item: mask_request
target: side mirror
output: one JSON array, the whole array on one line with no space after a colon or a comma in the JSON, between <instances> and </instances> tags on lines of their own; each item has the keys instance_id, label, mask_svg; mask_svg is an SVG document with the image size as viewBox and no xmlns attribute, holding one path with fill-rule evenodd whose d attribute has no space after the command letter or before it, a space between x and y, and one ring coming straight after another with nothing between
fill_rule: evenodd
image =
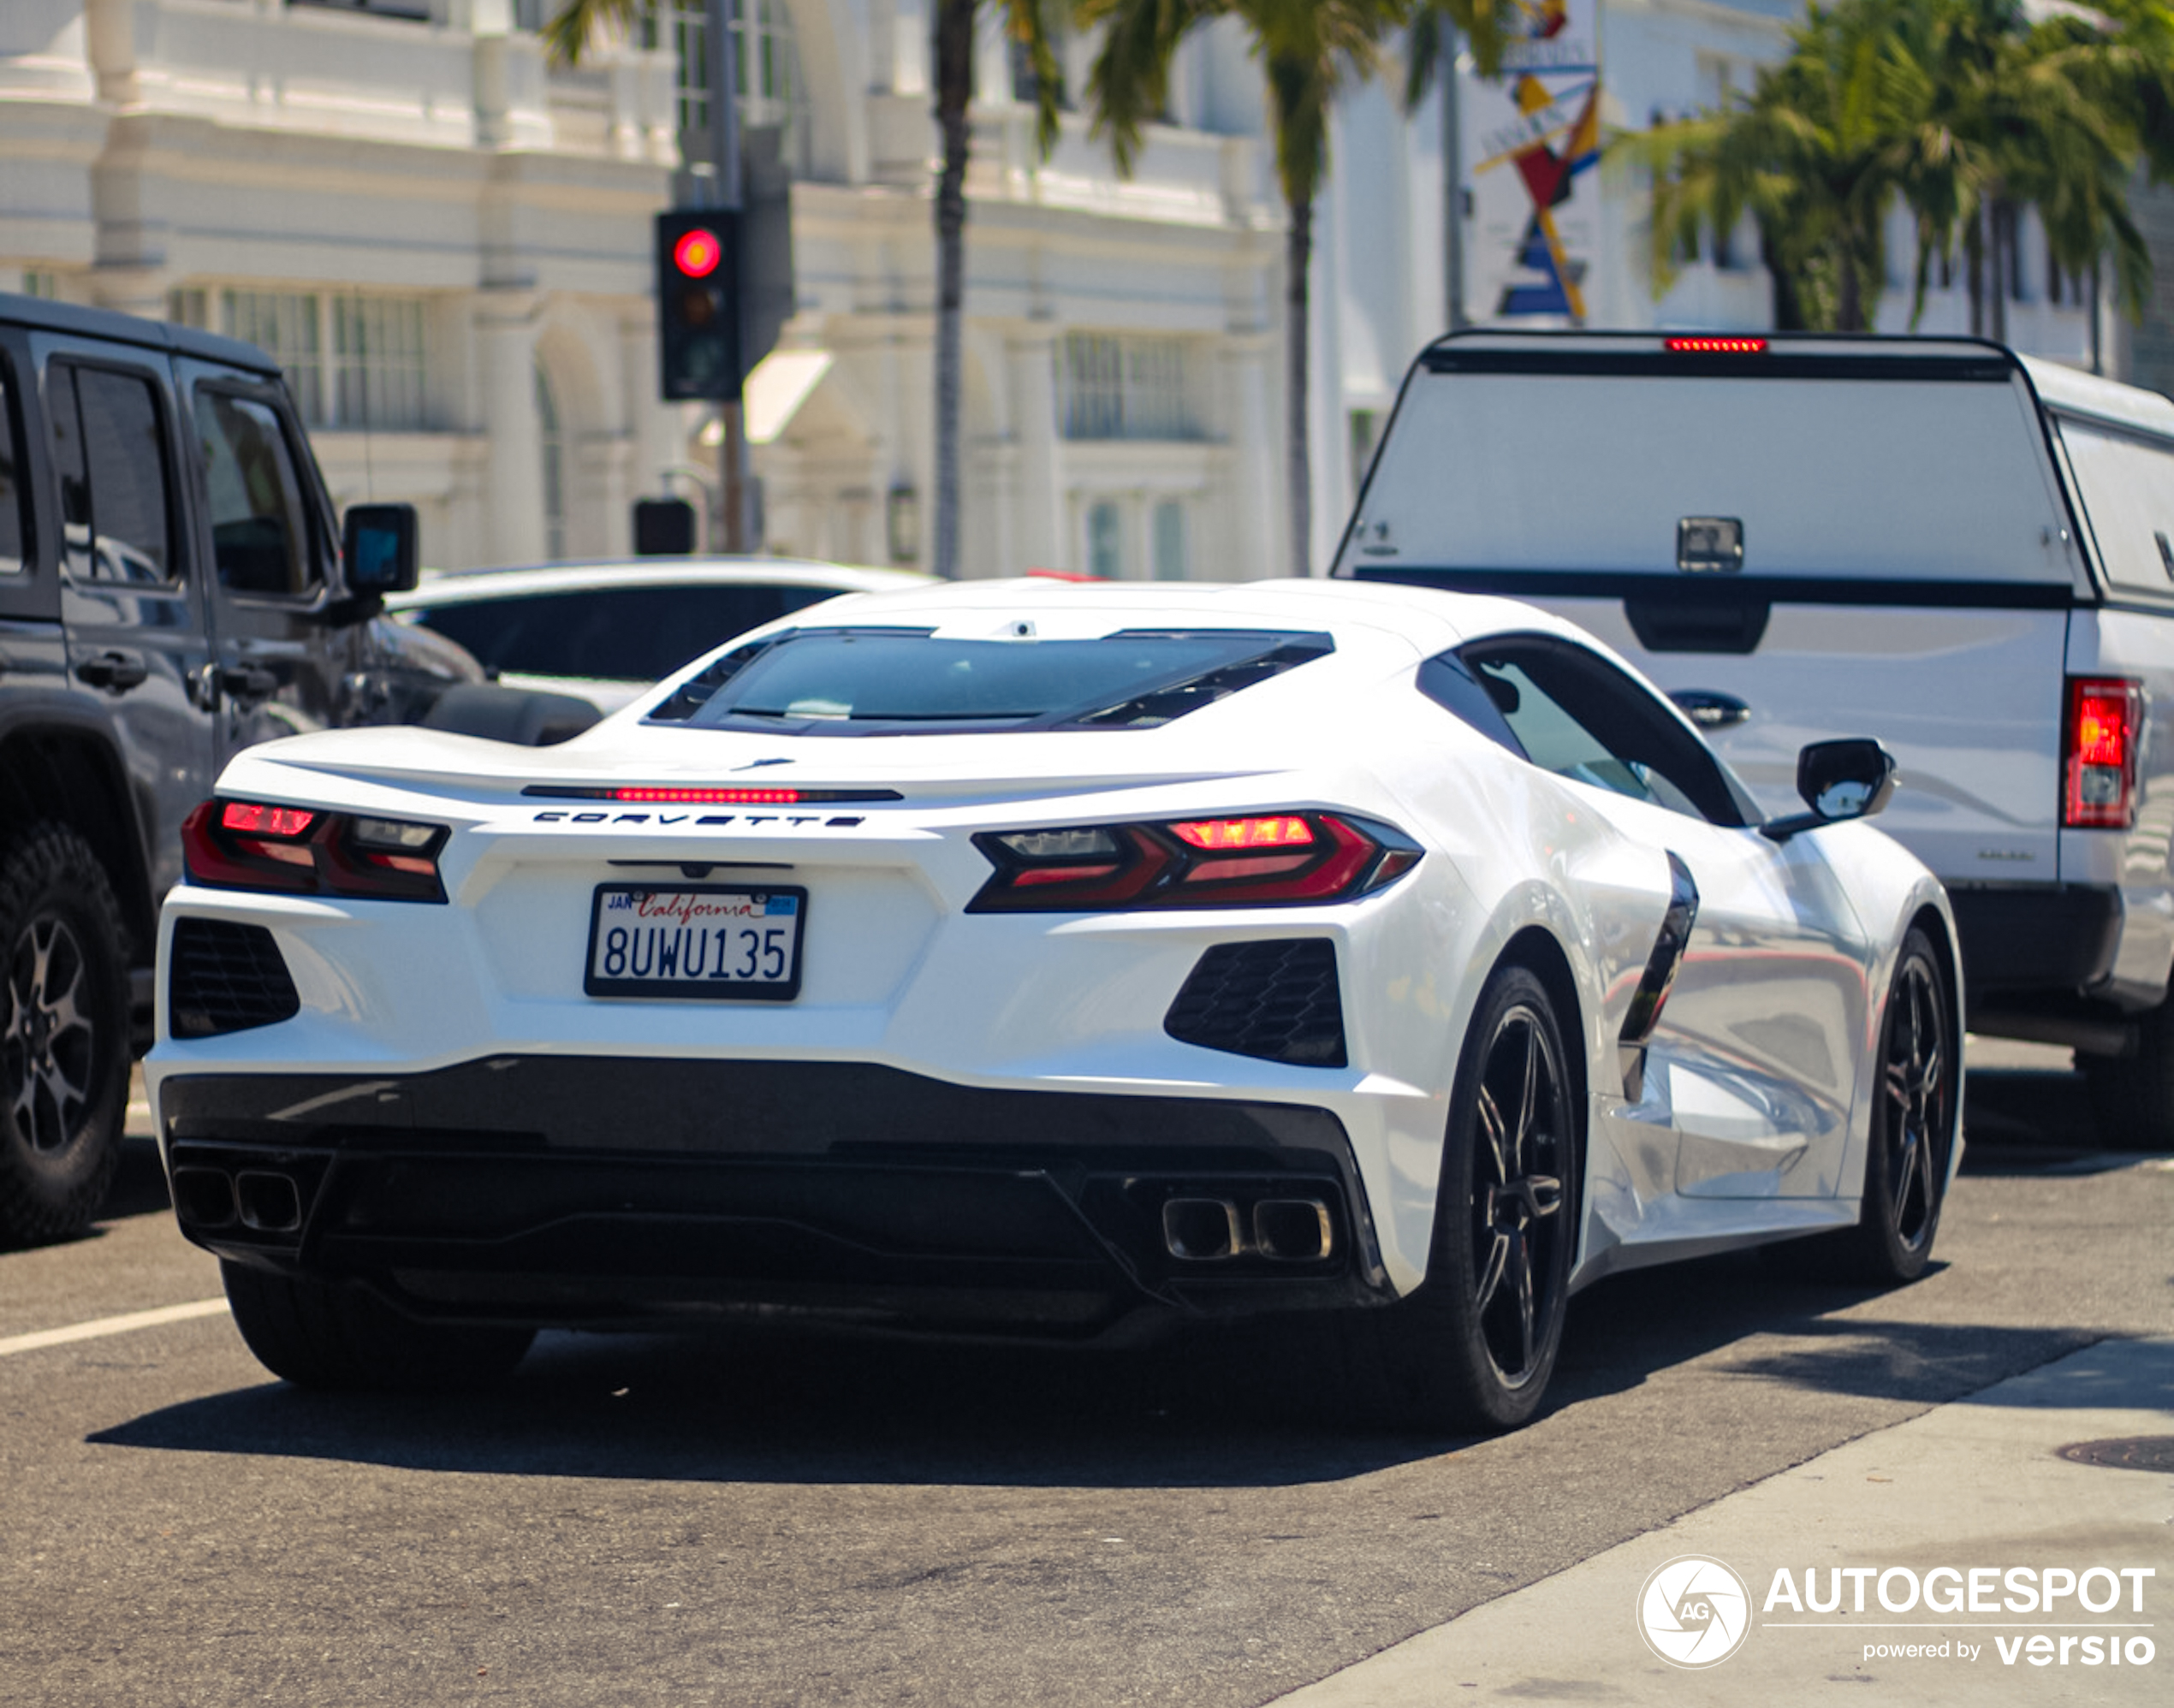
<instances>
[{"instance_id":1,"label":"side mirror","mask_svg":"<svg viewBox=\"0 0 2174 1708\"><path fill-rule=\"evenodd\" d=\"M1800 750L1797 789L1811 811L1776 820L1761 827L1762 833L1779 843L1799 833L1827 824L1868 817L1885 809L1897 786L1896 761L1874 739L1847 738L1810 744Z\"/></svg>"},{"instance_id":2,"label":"side mirror","mask_svg":"<svg viewBox=\"0 0 2174 1708\"><path fill-rule=\"evenodd\" d=\"M342 521L342 554L348 593L358 600L410 590L416 586L419 574L417 511L409 504L365 504L348 507Z\"/></svg>"}]
</instances>

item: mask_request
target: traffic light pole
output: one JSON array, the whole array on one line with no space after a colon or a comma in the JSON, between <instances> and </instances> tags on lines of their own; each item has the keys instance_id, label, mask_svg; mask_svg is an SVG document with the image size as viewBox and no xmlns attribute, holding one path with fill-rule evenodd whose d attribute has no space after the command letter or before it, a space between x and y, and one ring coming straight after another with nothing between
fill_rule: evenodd
<instances>
[{"instance_id":1,"label":"traffic light pole","mask_svg":"<svg viewBox=\"0 0 2174 1708\"><path fill-rule=\"evenodd\" d=\"M708 0L705 35L711 165L709 182L711 205L737 212L742 202L737 98L736 44L731 27L735 0ZM737 383L720 406L719 485L724 551L742 555L748 549L743 408ZM735 288L731 299L737 305L741 293Z\"/></svg>"}]
</instances>

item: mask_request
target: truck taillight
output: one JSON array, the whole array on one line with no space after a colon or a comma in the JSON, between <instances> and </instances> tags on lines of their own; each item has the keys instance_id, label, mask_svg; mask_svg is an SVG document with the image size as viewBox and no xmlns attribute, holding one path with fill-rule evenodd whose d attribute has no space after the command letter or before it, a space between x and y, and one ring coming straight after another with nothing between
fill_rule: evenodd
<instances>
[{"instance_id":1,"label":"truck taillight","mask_svg":"<svg viewBox=\"0 0 2174 1708\"><path fill-rule=\"evenodd\" d=\"M443 903L445 898L437 860L449 833L445 826L217 798L199 804L181 827L185 859L191 882L211 887L377 899Z\"/></svg>"},{"instance_id":2,"label":"truck taillight","mask_svg":"<svg viewBox=\"0 0 2174 1708\"><path fill-rule=\"evenodd\" d=\"M2129 828L2135 821L2145 708L2141 684L2128 679L2068 678L2064 743L2063 824L2067 828Z\"/></svg>"}]
</instances>

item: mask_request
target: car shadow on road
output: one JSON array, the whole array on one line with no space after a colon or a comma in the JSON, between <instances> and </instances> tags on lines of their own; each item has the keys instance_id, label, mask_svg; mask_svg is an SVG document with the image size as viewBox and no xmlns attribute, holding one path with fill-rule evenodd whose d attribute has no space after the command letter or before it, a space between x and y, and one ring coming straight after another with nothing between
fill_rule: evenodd
<instances>
[{"instance_id":1,"label":"car shadow on road","mask_svg":"<svg viewBox=\"0 0 2174 1708\"><path fill-rule=\"evenodd\" d=\"M1469 1438L1393 1434L1353 1415L1334 1385L1320 1334L1268 1323L1121 1353L915 1344L796 1331L699 1336L547 1334L504 1389L467 1397L314 1395L273 1383L184 1402L92 1435L93 1443L162 1450L321 1458L425 1470L659 1480L1139 1487L1269 1487L1349 1479L1471 1445ZM1868 1296L1862 1289L1802 1284L1735 1257L1620 1278L1582 1296L1571 1311L1550 1412L1642 1385L1659 1373L1743 1342L1746 1355L1717 1373L1925 1403L1956 1398L2070 1350L2090 1335L1898 1321L1827 1320L1825 1313Z\"/></svg>"}]
</instances>

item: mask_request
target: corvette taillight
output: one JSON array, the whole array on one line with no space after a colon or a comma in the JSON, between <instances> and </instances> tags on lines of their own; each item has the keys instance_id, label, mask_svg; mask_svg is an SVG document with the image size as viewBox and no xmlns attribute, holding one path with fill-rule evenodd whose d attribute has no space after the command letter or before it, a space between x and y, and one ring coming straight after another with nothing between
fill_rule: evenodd
<instances>
[{"instance_id":1,"label":"corvette taillight","mask_svg":"<svg viewBox=\"0 0 2174 1708\"><path fill-rule=\"evenodd\" d=\"M980 833L972 839L996 869L968 908L969 911L1100 911L1143 908L1228 907L1346 901L1378 891L1409 871L1422 857L1418 845L1391 826L1345 814L1293 811L1244 816Z\"/></svg>"},{"instance_id":2,"label":"corvette taillight","mask_svg":"<svg viewBox=\"0 0 2174 1708\"><path fill-rule=\"evenodd\" d=\"M2067 827L2129 827L2135 822L2140 756L2144 728L2144 701L2141 684L2131 679L2070 677L2067 681L2062 823Z\"/></svg>"},{"instance_id":3,"label":"corvette taillight","mask_svg":"<svg viewBox=\"0 0 2174 1708\"><path fill-rule=\"evenodd\" d=\"M181 827L184 853L191 882L213 887L376 899L442 902L445 899L437 858L449 833L441 825L217 798L203 803L190 814Z\"/></svg>"}]
</instances>

